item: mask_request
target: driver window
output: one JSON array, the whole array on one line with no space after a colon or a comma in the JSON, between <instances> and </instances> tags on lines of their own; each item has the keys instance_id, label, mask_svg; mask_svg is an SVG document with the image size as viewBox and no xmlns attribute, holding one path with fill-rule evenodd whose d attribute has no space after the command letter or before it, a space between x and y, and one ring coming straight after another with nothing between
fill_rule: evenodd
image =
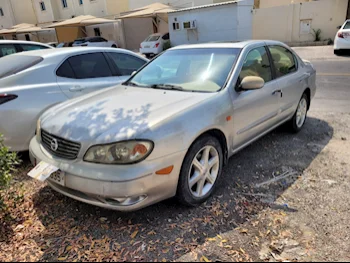
<instances>
[{"instance_id":1,"label":"driver window","mask_svg":"<svg viewBox=\"0 0 350 263\"><path fill-rule=\"evenodd\" d=\"M239 81L240 82L242 81L244 77L251 76L255 76L260 77L264 79L265 83L271 81L272 77L271 68L269 58L266 50L265 47L259 47L249 52L246 58L240 74Z\"/></svg>"}]
</instances>

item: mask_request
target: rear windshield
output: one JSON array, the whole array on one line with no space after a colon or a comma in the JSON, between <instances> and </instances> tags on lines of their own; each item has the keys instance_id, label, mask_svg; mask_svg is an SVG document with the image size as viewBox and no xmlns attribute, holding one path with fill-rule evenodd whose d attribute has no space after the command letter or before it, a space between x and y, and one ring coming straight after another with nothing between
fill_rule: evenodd
<instances>
[{"instance_id":1,"label":"rear windshield","mask_svg":"<svg viewBox=\"0 0 350 263\"><path fill-rule=\"evenodd\" d=\"M9 55L11 56L7 56L0 59L0 79L16 74L29 68L39 63L43 60L43 58L38 56L34 56L20 55L22 56L14 55Z\"/></svg>"},{"instance_id":2,"label":"rear windshield","mask_svg":"<svg viewBox=\"0 0 350 263\"><path fill-rule=\"evenodd\" d=\"M343 29L350 29L350 21L349 21L345 24Z\"/></svg>"},{"instance_id":3,"label":"rear windshield","mask_svg":"<svg viewBox=\"0 0 350 263\"><path fill-rule=\"evenodd\" d=\"M149 36L145 41L146 42L151 42L158 41L160 37L161 36L155 35L151 35L153 36Z\"/></svg>"}]
</instances>

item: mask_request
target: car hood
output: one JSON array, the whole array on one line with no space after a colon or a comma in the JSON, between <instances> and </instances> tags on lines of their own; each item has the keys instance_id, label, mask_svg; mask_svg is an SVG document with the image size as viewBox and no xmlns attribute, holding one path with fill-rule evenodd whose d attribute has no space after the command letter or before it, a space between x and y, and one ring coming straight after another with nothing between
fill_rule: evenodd
<instances>
[{"instance_id":1,"label":"car hood","mask_svg":"<svg viewBox=\"0 0 350 263\"><path fill-rule=\"evenodd\" d=\"M119 86L99 92L90 94L87 96L60 104L45 113L41 119L41 128L50 133L69 140L81 142L106 143L136 138L136 137L152 127L159 124L174 115L214 95L216 93L200 93L176 91L169 91L157 89L130 87L119 85Z\"/></svg>"}]
</instances>

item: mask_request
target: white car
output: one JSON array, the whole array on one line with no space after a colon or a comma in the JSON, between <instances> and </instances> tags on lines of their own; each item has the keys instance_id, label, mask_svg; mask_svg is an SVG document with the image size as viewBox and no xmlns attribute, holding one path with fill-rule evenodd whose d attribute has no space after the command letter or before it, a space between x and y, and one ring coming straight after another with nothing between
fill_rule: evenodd
<instances>
[{"instance_id":1,"label":"white car","mask_svg":"<svg viewBox=\"0 0 350 263\"><path fill-rule=\"evenodd\" d=\"M158 34L153 34L146 38L140 45L140 53L144 55L148 58L149 58L156 55L161 53L164 49L165 45L170 42L170 40L169 33L164 34L156 33Z\"/></svg>"},{"instance_id":2,"label":"white car","mask_svg":"<svg viewBox=\"0 0 350 263\"><path fill-rule=\"evenodd\" d=\"M10 147L12 151L25 151L29 149L29 142L35 133L37 119L44 111L52 106L67 100L122 83L128 79L132 73L142 67L148 60L142 56L130 51L122 49L100 48L86 47L88 48L60 48L34 51L16 54L0 58L0 134L4 135L4 141L6 146ZM92 109L92 113L98 108Z\"/></svg>"},{"instance_id":3,"label":"white car","mask_svg":"<svg viewBox=\"0 0 350 263\"><path fill-rule=\"evenodd\" d=\"M88 37L84 38L81 38L74 41L73 46L74 47L84 46L95 47L106 47L117 48L118 46L116 42L114 41L109 41L101 37Z\"/></svg>"},{"instance_id":4,"label":"white car","mask_svg":"<svg viewBox=\"0 0 350 263\"><path fill-rule=\"evenodd\" d=\"M347 20L343 25L339 27L339 31L338 31L334 41L334 54L338 55L339 54L344 50L350 50L350 20Z\"/></svg>"},{"instance_id":5,"label":"white car","mask_svg":"<svg viewBox=\"0 0 350 263\"><path fill-rule=\"evenodd\" d=\"M52 49L53 47L49 45L41 43L28 41L8 40L0 40L0 58L9 55L22 52L35 50L48 49Z\"/></svg>"}]
</instances>

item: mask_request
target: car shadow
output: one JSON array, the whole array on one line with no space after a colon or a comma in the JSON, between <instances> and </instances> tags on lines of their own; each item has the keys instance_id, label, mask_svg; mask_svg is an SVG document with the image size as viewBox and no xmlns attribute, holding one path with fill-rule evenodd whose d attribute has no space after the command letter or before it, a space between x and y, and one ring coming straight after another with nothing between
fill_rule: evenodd
<instances>
[{"instance_id":1,"label":"car shadow","mask_svg":"<svg viewBox=\"0 0 350 263\"><path fill-rule=\"evenodd\" d=\"M234 229L269 205L272 209L280 209L291 212L297 212L295 208L282 203L276 203L276 199L298 179L309 165L322 151L333 136L333 128L325 121L314 118L308 118L303 130L297 134L291 134L282 127L277 129L233 156L224 169L216 194L203 205L196 208L188 208L180 205L173 199L168 200L136 212L124 213L102 209L73 200L53 191L48 187L44 188L34 196L34 204L37 216L46 229L34 239L38 244L42 244L43 255L41 261L51 261L63 256L68 259L89 260L95 260L94 254L99 255L99 260L137 261L174 260L187 253L200 244L204 243L207 238ZM67 246L74 248L67 252Z\"/></svg>"}]
</instances>

